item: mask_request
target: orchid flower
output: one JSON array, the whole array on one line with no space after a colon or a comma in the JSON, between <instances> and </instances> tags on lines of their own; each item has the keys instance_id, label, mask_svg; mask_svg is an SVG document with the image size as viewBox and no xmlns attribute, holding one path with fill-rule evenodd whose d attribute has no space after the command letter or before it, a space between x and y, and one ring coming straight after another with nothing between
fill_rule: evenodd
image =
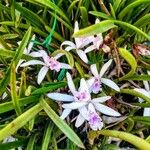
<instances>
[{"instance_id":1,"label":"orchid flower","mask_svg":"<svg viewBox=\"0 0 150 150\"><path fill-rule=\"evenodd\" d=\"M34 43L32 42L30 42L27 48L25 48L23 54L29 55L32 56L32 53L29 52L33 49L32 48ZM19 67L25 60L26 59L20 59L16 67L16 73ZM33 35L31 41L34 40L35 39L35 35ZM21 43L21 42L22 41L18 42L18 45L22 44Z\"/></svg>"},{"instance_id":2,"label":"orchid flower","mask_svg":"<svg viewBox=\"0 0 150 150\"><path fill-rule=\"evenodd\" d=\"M88 59L85 53L82 49L83 48L89 44L93 42L93 36L88 36L90 37L77 38L73 39L75 40L75 43L74 43L70 41L65 41L61 44L60 48L63 49L61 48L65 45L66 45L68 46L64 49L67 51L69 51L75 49L80 58L86 63L88 63ZM78 31L79 29L78 23L77 21L75 22L74 33Z\"/></svg>"},{"instance_id":3,"label":"orchid flower","mask_svg":"<svg viewBox=\"0 0 150 150\"><path fill-rule=\"evenodd\" d=\"M95 77L92 77L88 80L87 81L89 88L91 91L91 92L96 93L97 93L102 90L102 86L101 88L102 83L108 86L117 91L120 91L120 89L116 83L109 79L103 78L103 76L110 66L112 62L112 60L111 58L108 62L103 65L100 71L100 72L99 74L96 66L96 64L91 65L91 71L94 76Z\"/></svg>"},{"instance_id":4,"label":"orchid flower","mask_svg":"<svg viewBox=\"0 0 150 150\"><path fill-rule=\"evenodd\" d=\"M150 85L148 81L143 81L143 82L145 89L141 88L135 88L134 90L140 93L145 95L146 96L150 98ZM148 108L144 108L143 116L150 116L150 107L146 107ZM142 103L144 100L140 98L138 98L140 103ZM148 75L150 75L150 71L147 71Z\"/></svg>"},{"instance_id":5,"label":"orchid flower","mask_svg":"<svg viewBox=\"0 0 150 150\"><path fill-rule=\"evenodd\" d=\"M28 66L31 65L43 65L43 66L40 70L38 74L37 83L40 84L46 75L49 69L52 70L56 70L54 71L59 72L61 68L67 69L71 69L73 68L69 65L65 63L62 63L56 60L58 59L62 56L60 55L59 54L53 57L51 57L43 50L38 51L40 52L34 52L32 53L33 57L42 57L43 59L43 61L35 60L31 60L27 62L20 65L22 67Z\"/></svg>"},{"instance_id":6,"label":"orchid flower","mask_svg":"<svg viewBox=\"0 0 150 150\"><path fill-rule=\"evenodd\" d=\"M89 124L94 128L94 125L91 125L95 122L93 121L92 123L92 119L93 117L93 120L95 116L95 121L97 124L95 127L96 129L100 129L100 128L102 125L101 120L97 115L96 110L104 114L112 116L121 116L119 115L121 114L116 111L103 104L100 104L110 99L112 97L108 96L105 96L97 98L92 99L91 96L88 86L84 78L83 77L80 81L80 86L78 90L76 89L71 76L68 72L66 75L68 86L72 94L72 95L63 94L59 93L48 93L47 96L52 99L57 101L70 102L72 103L63 104L62 106L64 109L63 114L62 112L61 118L64 119L69 115L72 110L77 109L79 110L79 114L77 118L75 126L77 127L81 126L84 122L85 120L89 121Z\"/></svg>"}]
</instances>

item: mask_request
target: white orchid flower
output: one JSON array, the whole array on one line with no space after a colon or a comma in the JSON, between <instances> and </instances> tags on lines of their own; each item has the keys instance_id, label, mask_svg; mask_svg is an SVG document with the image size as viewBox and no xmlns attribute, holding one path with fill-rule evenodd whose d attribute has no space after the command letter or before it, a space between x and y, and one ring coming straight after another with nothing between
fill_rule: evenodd
<instances>
[{"instance_id":1,"label":"white orchid flower","mask_svg":"<svg viewBox=\"0 0 150 150\"><path fill-rule=\"evenodd\" d=\"M67 45L65 49L63 50L69 51L75 49L80 58L86 63L88 63L88 59L85 53L82 49L83 48L89 44L93 42L93 36L88 36L90 37L77 38L73 38L75 39L75 43L74 43L70 41L65 41L61 44L60 48L63 49L62 47L65 45ZM74 33L78 31L79 29L78 23L77 21L75 22Z\"/></svg>"},{"instance_id":2,"label":"white orchid flower","mask_svg":"<svg viewBox=\"0 0 150 150\"><path fill-rule=\"evenodd\" d=\"M31 42L29 44L27 48L25 48L23 54L29 55L32 56L32 53L30 53L34 44L32 41L33 40L35 39L35 35L33 35L31 39ZM25 61L27 60L24 59L20 59L16 67L16 73L18 69L21 64ZM22 44L21 43L21 42L22 41L18 42L18 45Z\"/></svg>"},{"instance_id":3,"label":"white orchid flower","mask_svg":"<svg viewBox=\"0 0 150 150\"><path fill-rule=\"evenodd\" d=\"M37 81L38 84L40 84L43 80L47 73L49 69L52 70L56 70L54 71L59 72L61 68L67 69L71 69L73 68L69 65L65 63L62 63L56 60L58 59L62 56L60 55L59 54L53 57L48 56L48 54L43 50L38 51L40 52L33 52L32 55L34 57L42 57L43 59L43 61L37 60L31 60L20 65L22 67L28 66L31 65L43 65L43 66L40 70L38 74Z\"/></svg>"},{"instance_id":4,"label":"white orchid flower","mask_svg":"<svg viewBox=\"0 0 150 150\"><path fill-rule=\"evenodd\" d=\"M111 58L108 62L103 65L100 71L100 72L99 74L96 66L96 64L91 65L91 71L94 76L95 77L93 77L88 80L87 81L88 85L90 89L93 93L97 93L102 90L101 85L102 83L117 91L120 91L120 89L116 83L109 79L103 78L103 76L110 66L112 62L112 60Z\"/></svg>"},{"instance_id":5,"label":"white orchid flower","mask_svg":"<svg viewBox=\"0 0 150 150\"><path fill-rule=\"evenodd\" d=\"M107 115L114 116L121 116L119 115L121 114L116 111L103 104L100 104L110 99L111 98L110 96L106 96L92 99L91 96L88 86L85 80L85 79L82 78L80 81L80 86L78 90L76 90L76 89L70 74L68 73L66 74L68 85L68 86L72 94L72 95L63 94L59 93L48 93L47 96L52 99L57 101L70 102L72 103L64 104L62 106L64 109L63 114L62 112L61 118L64 119L69 115L72 110L77 109L79 110L79 114L75 125L77 127L81 126L84 122L86 120L88 120L92 127L92 124L90 120L91 119L94 117L94 113L97 120L99 119L99 123L101 122L100 120L102 120L97 117L96 110L97 110L102 113ZM94 125L98 128L103 125ZM93 111L90 111L91 114L89 114L89 109Z\"/></svg>"},{"instance_id":6,"label":"white orchid flower","mask_svg":"<svg viewBox=\"0 0 150 150\"><path fill-rule=\"evenodd\" d=\"M106 53L108 53L110 50L110 48L102 42L104 42L104 40L102 34L103 33L98 33L97 35L93 36L90 38L93 43L92 45L86 48L84 52L87 53L92 51L96 49L102 48L102 50ZM101 21L98 19L96 19L95 24L99 23Z\"/></svg>"},{"instance_id":7,"label":"white orchid flower","mask_svg":"<svg viewBox=\"0 0 150 150\"><path fill-rule=\"evenodd\" d=\"M150 98L150 85L148 81L143 81L143 82L145 89L141 88L135 88L134 90L140 93L145 95L146 96ZM143 116L150 116L150 107L146 107L145 109L144 107ZM140 98L138 98L140 103L142 103L144 100ZM148 75L150 75L150 71L147 71Z\"/></svg>"}]
</instances>

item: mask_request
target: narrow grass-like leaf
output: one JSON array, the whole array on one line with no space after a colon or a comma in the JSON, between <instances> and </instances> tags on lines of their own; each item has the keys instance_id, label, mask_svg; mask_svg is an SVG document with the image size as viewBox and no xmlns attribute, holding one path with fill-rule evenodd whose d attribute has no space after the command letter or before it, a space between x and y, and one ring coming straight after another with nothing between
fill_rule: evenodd
<instances>
[{"instance_id":1,"label":"narrow grass-like leaf","mask_svg":"<svg viewBox=\"0 0 150 150\"><path fill-rule=\"evenodd\" d=\"M119 7L119 6L121 2L121 0L115 0L113 6L114 11L116 12Z\"/></svg>"},{"instance_id":2,"label":"narrow grass-like leaf","mask_svg":"<svg viewBox=\"0 0 150 150\"><path fill-rule=\"evenodd\" d=\"M51 83L47 86L40 88L39 88L31 93L33 94L31 95L38 94L45 94L47 92L60 88L65 86L68 84L65 82L57 82L55 83Z\"/></svg>"},{"instance_id":3,"label":"narrow grass-like leaf","mask_svg":"<svg viewBox=\"0 0 150 150\"><path fill-rule=\"evenodd\" d=\"M150 149L150 144L141 138L138 137L132 134L125 132L121 131L109 130L103 130L99 131L90 131L89 134L90 141L91 139L92 141L97 137L100 135L108 136L117 138L121 139L130 143L136 147L142 150L146 150Z\"/></svg>"},{"instance_id":4,"label":"narrow grass-like leaf","mask_svg":"<svg viewBox=\"0 0 150 150\"><path fill-rule=\"evenodd\" d=\"M143 81L150 81L150 75L134 75L129 77L128 77L124 80L130 80L141 81L145 80Z\"/></svg>"},{"instance_id":5,"label":"narrow grass-like leaf","mask_svg":"<svg viewBox=\"0 0 150 150\"><path fill-rule=\"evenodd\" d=\"M47 150L48 148L49 143L50 141L51 135L53 128L52 122L51 124L50 122L47 126L46 130L45 128L45 133L43 137L42 147L41 150Z\"/></svg>"},{"instance_id":6,"label":"narrow grass-like leaf","mask_svg":"<svg viewBox=\"0 0 150 150\"><path fill-rule=\"evenodd\" d=\"M42 110L42 108L40 104L38 104L34 106L30 109L25 112L15 119L5 127L4 128L0 130L0 141L1 141L7 137L13 134L19 129L22 127L36 115Z\"/></svg>"},{"instance_id":7,"label":"narrow grass-like leaf","mask_svg":"<svg viewBox=\"0 0 150 150\"><path fill-rule=\"evenodd\" d=\"M26 150L34 150L34 145L36 141L37 135L38 134L35 134L31 136L28 143Z\"/></svg>"},{"instance_id":8,"label":"narrow grass-like leaf","mask_svg":"<svg viewBox=\"0 0 150 150\"><path fill-rule=\"evenodd\" d=\"M52 2L48 0L41 0L43 1L39 0L28 0L29 2L34 3L39 3L50 8L51 9L56 11L56 13L57 13L68 22L70 23L70 21L63 11L56 5Z\"/></svg>"},{"instance_id":9,"label":"narrow grass-like leaf","mask_svg":"<svg viewBox=\"0 0 150 150\"><path fill-rule=\"evenodd\" d=\"M10 82L11 92L11 96L13 104L14 107L17 115L19 116L21 113L21 109L19 104L19 100L17 94L16 79L15 65L13 62L11 66Z\"/></svg>"},{"instance_id":10,"label":"narrow grass-like leaf","mask_svg":"<svg viewBox=\"0 0 150 150\"><path fill-rule=\"evenodd\" d=\"M144 117L140 116L132 116L134 117L130 117L135 121L146 125L150 125L150 117L148 116L142 116Z\"/></svg>"},{"instance_id":11,"label":"narrow grass-like leaf","mask_svg":"<svg viewBox=\"0 0 150 150\"><path fill-rule=\"evenodd\" d=\"M108 30L113 28L116 27L113 23L114 22L112 22L108 20L104 21L101 21L101 22L90 26L80 30L77 32L75 32L73 36L76 37L84 37L97 34L100 33L102 33L108 31Z\"/></svg>"},{"instance_id":12,"label":"narrow grass-like leaf","mask_svg":"<svg viewBox=\"0 0 150 150\"><path fill-rule=\"evenodd\" d=\"M80 7L81 16L82 18L82 22L84 27L88 25L88 16L87 9L86 8L82 6L83 7Z\"/></svg>"},{"instance_id":13,"label":"narrow grass-like leaf","mask_svg":"<svg viewBox=\"0 0 150 150\"><path fill-rule=\"evenodd\" d=\"M137 67L137 63L134 57L130 52L125 49L121 48L119 48L119 52L120 54L127 62L131 67L131 69L127 74L117 80L121 81L127 78L128 77L132 76L135 72Z\"/></svg>"},{"instance_id":14,"label":"narrow grass-like leaf","mask_svg":"<svg viewBox=\"0 0 150 150\"><path fill-rule=\"evenodd\" d=\"M79 147L84 148L84 146L80 139L79 138L73 130L60 118L59 117L46 102L43 98L40 102L41 106L42 108L43 106L43 108L47 114L56 125L67 137Z\"/></svg>"},{"instance_id":15,"label":"narrow grass-like leaf","mask_svg":"<svg viewBox=\"0 0 150 150\"><path fill-rule=\"evenodd\" d=\"M148 102L149 104L150 102L150 98L146 96L145 95L138 92L132 89L121 89L120 92L121 93L132 95L138 97L139 97L144 100Z\"/></svg>"},{"instance_id":16,"label":"narrow grass-like leaf","mask_svg":"<svg viewBox=\"0 0 150 150\"><path fill-rule=\"evenodd\" d=\"M14 65L18 65L17 64L21 58L23 54L25 47L26 47L30 37L31 31L31 27L29 27L29 28L25 34L17 50L16 51L15 55L13 60L14 60L16 64Z\"/></svg>"},{"instance_id":17,"label":"narrow grass-like leaf","mask_svg":"<svg viewBox=\"0 0 150 150\"><path fill-rule=\"evenodd\" d=\"M39 97L35 96L30 96L23 98L19 99L19 105L22 106L32 103L37 102L39 99ZM10 102L5 102L0 104L0 114L13 110L14 108L12 101L8 101Z\"/></svg>"},{"instance_id":18,"label":"narrow grass-like leaf","mask_svg":"<svg viewBox=\"0 0 150 150\"><path fill-rule=\"evenodd\" d=\"M129 12L131 11L129 10L133 10L136 6L146 3L149 3L150 5L150 0L136 0L136 1L130 4L123 9L118 16L121 21L123 17Z\"/></svg>"}]
</instances>

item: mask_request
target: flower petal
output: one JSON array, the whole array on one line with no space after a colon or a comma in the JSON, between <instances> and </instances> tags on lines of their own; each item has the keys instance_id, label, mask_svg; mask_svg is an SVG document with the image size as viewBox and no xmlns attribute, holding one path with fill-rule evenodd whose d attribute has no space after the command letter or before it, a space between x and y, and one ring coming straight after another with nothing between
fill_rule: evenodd
<instances>
[{"instance_id":1,"label":"flower petal","mask_svg":"<svg viewBox=\"0 0 150 150\"><path fill-rule=\"evenodd\" d=\"M150 98L149 92L144 89L140 88L135 88L134 90ZM144 101L143 99L139 98L139 101L140 103Z\"/></svg>"},{"instance_id":2,"label":"flower petal","mask_svg":"<svg viewBox=\"0 0 150 150\"><path fill-rule=\"evenodd\" d=\"M150 116L150 107L146 108L144 108L143 116Z\"/></svg>"},{"instance_id":3,"label":"flower petal","mask_svg":"<svg viewBox=\"0 0 150 150\"><path fill-rule=\"evenodd\" d=\"M43 57L43 55L39 52L31 52L29 55L33 57Z\"/></svg>"},{"instance_id":4,"label":"flower petal","mask_svg":"<svg viewBox=\"0 0 150 150\"><path fill-rule=\"evenodd\" d=\"M87 106L82 106L84 107L80 107L79 110L80 113L85 120L88 120L89 119L88 115L88 111L86 107Z\"/></svg>"},{"instance_id":5,"label":"flower petal","mask_svg":"<svg viewBox=\"0 0 150 150\"><path fill-rule=\"evenodd\" d=\"M144 86L147 91L150 91L150 89L148 81L143 81Z\"/></svg>"},{"instance_id":6,"label":"flower petal","mask_svg":"<svg viewBox=\"0 0 150 150\"><path fill-rule=\"evenodd\" d=\"M99 76L98 71L96 65L97 64L94 64L90 66L90 69L93 75L97 77Z\"/></svg>"},{"instance_id":7,"label":"flower petal","mask_svg":"<svg viewBox=\"0 0 150 150\"><path fill-rule=\"evenodd\" d=\"M92 99L92 103L102 103L112 98L110 97L112 96L105 96L101 97Z\"/></svg>"},{"instance_id":8,"label":"flower petal","mask_svg":"<svg viewBox=\"0 0 150 150\"><path fill-rule=\"evenodd\" d=\"M89 103L88 107L88 111L91 112L96 112L94 105L91 103Z\"/></svg>"},{"instance_id":9,"label":"flower petal","mask_svg":"<svg viewBox=\"0 0 150 150\"><path fill-rule=\"evenodd\" d=\"M100 79L108 69L112 62L112 60L111 58L108 62L103 65L100 71Z\"/></svg>"},{"instance_id":10,"label":"flower petal","mask_svg":"<svg viewBox=\"0 0 150 150\"><path fill-rule=\"evenodd\" d=\"M88 47L83 51L86 53L93 51L93 50L97 48L93 45L92 45Z\"/></svg>"},{"instance_id":11,"label":"flower petal","mask_svg":"<svg viewBox=\"0 0 150 150\"><path fill-rule=\"evenodd\" d=\"M63 108L72 109L77 109L81 107L86 105L88 103L86 102L74 102L67 104L63 104L62 106Z\"/></svg>"},{"instance_id":12,"label":"flower petal","mask_svg":"<svg viewBox=\"0 0 150 150\"><path fill-rule=\"evenodd\" d=\"M120 89L116 83L109 79L103 78L101 78L101 82L106 85L113 89L114 89L114 90L119 92L120 90Z\"/></svg>"},{"instance_id":13,"label":"flower petal","mask_svg":"<svg viewBox=\"0 0 150 150\"><path fill-rule=\"evenodd\" d=\"M106 46L108 45L103 44L102 49L105 53L109 53L110 51L110 47Z\"/></svg>"},{"instance_id":14,"label":"flower petal","mask_svg":"<svg viewBox=\"0 0 150 150\"><path fill-rule=\"evenodd\" d=\"M65 63L59 63L61 64L61 68L67 69L71 69L73 68L69 65Z\"/></svg>"},{"instance_id":15,"label":"flower petal","mask_svg":"<svg viewBox=\"0 0 150 150\"><path fill-rule=\"evenodd\" d=\"M94 103L95 108L102 113L110 116L120 116L122 115L118 112L109 107L102 104L96 103Z\"/></svg>"},{"instance_id":16,"label":"flower petal","mask_svg":"<svg viewBox=\"0 0 150 150\"><path fill-rule=\"evenodd\" d=\"M80 81L80 84L79 91L87 91L89 94L89 89L87 83L83 77Z\"/></svg>"},{"instance_id":17,"label":"flower petal","mask_svg":"<svg viewBox=\"0 0 150 150\"><path fill-rule=\"evenodd\" d=\"M93 77L87 80L86 81L89 88L92 86L95 80L95 78Z\"/></svg>"},{"instance_id":18,"label":"flower petal","mask_svg":"<svg viewBox=\"0 0 150 150\"><path fill-rule=\"evenodd\" d=\"M72 109L64 109L60 117L62 119L64 119L70 114L71 110Z\"/></svg>"},{"instance_id":19,"label":"flower petal","mask_svg":"<svg viewBox=\"0 0 150 150\"><path fill-rule=\"evenodd\" d=\"M69 88L72 94L74 94L76 90L76 89L71 76L70 73L67 72L66 74L67 82Z\"/></svg>"},{"instance_id":20,"label":"flower petal","mask_svg":"<svg viewBox=\"0 0 150 150\"><path fill-rule=\"evenodd\" d=\"M35 35L33 35L31 40L29 44L27 50L28 55L32 49L32 48L34 44L33 40L35 40Z\"/></svg>"},{"instance_id":21,"label":"flower petal","mask_svg":"<svg viewBox=\"0 0 150 150\"><path fill-rule=\"evenodd\" d=\"M80 50L78 50L76 51L79 56L81 59L82 60L86 63L88 63L88 59L84 51Z\"/></svg>"},{"instance_id":22,"label":"flower petal","mask_svg":"<svg viewBox=\"0 0 150 150\"><path fill-rule=\"evenodd\" d=\"M48 93L47 96L52 99L57 101L61 101L68 102L74 101L74 97L70 95L58 93Z\"/></svg>"},{"instance_id":23,"label":"flower petal","mask_svg":"<svg viewBox=\"0 0 150 150\"><path fill-rule=\"evenodd\" d=\"M29 61L24 63L19 66L22 67L23 67L31 65L44 65L46 64L41 61L37 60L31 60Z\"/></svg>"},{"instance_id":24,"label":"flower petal","mask_svg":"<svg viewBox=\"0 0 150 150\"><path fill-rule=\"evenodd\" d=\"M18 69L20 66L25 60L24 59L20 59L17 65L15 70L17 74L18 70Z\"/></svg>"},{"instance_id":25,"label":"flower petal","mask_svg":"<svg viewBox=\"0 0 150 150\"><path fill-rule=\"evenodd\" d=\"M43 80L45 77L47 73L49 68L47 66L43 66L40 70L38 74L37 83L40 84Z\"/></svg>"},{"instance_id":26,"label":"flower petal","mask_svg":"<svg viewBox=\"0 0 150 150\"><path fill-rule=\"evenodd\" d=\"M82 116L83 115L79 114L75 123L75 127L79 128L77 127L79 127L83 124L85 120Z\"/></svg>"},{"instance_id":27,"label":"flower petal","mask_svg":"<svg viewBox=\"0 0 150 150\"><path fill-rule=\"evenodd\" d=\"M67 46L72 47L72 49L76 49L76 46L73 42L69 41L65 41L61 44L60 49L64 49L62 47L65 45L69 45ZM67 51L66 48L65 50ZM71 50L71 49L70 48L70 50Z\"/></svg>"}]
</instances>

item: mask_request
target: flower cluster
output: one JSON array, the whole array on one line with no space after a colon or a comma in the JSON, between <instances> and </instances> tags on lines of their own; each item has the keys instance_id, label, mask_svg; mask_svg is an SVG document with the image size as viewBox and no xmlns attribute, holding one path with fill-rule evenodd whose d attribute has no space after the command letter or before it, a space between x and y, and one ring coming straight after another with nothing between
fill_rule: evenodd
<instances>
[{"instance_id":1,"label":"flower cluster","mask_svg":"<svg viewBox=\"0 0 150 150\"><path fill-rule=\"evenodd\" d=\"M100 130L103 126L103 122L101 117L99 113L111 116L115 116L117 117L121 115L120 113L105 105L105 102L111 98L111 96L104 96L100 97L96 95L93 98L93 94L98 94L98 93L102 92L102 86L103 84L111 88L116 91L120 92L120 89L116 83L109 79L104 77L104 75L109 68L112 63L112 59L111 59L103 65L99 73L95 63L90 66L91 77L87 79L83 78L80 79L80 85L78 89L76 88L71 75L69 72L66 73L66 77L69 89L72 94L64 93L57 93L59 92L48 93L47 96L51 99L63 102L62 106L64 109L61 115L61 118L64 119L70 114L72 110L78 110L79 113L76 120L75 127L79 127L86 121L93 130ZM28 49L25 50L25 54L27 54L35 58L35 60L31 60L24 63L25 60L21 60L17 66L18 67L24 67L32 65L41 65L43 66L40 70L37 77L37 83L40 85L49 70L59 72L61 68L68 69L73 69L69 64L63 63L58 60L64 54L57 54L56 56L48 55L44 50L40 50L35 52L30 52L33 45L34 44L30 44ZM81 38L75 38L75 43L69 41L65 41L61 44L60 49L63 49L63 47L66 46L64 49L66 51L75 50L80 58L84 62L88 64L88 59L86 53L101 48L105 51L111 49L107 45L103 44L103 38L101 32L98 35ZM77 32L79 30L78 23L79 22L75 22L74 32ZM97 18L96 23L100 22Z\"/></svg>"}]
</instances>

